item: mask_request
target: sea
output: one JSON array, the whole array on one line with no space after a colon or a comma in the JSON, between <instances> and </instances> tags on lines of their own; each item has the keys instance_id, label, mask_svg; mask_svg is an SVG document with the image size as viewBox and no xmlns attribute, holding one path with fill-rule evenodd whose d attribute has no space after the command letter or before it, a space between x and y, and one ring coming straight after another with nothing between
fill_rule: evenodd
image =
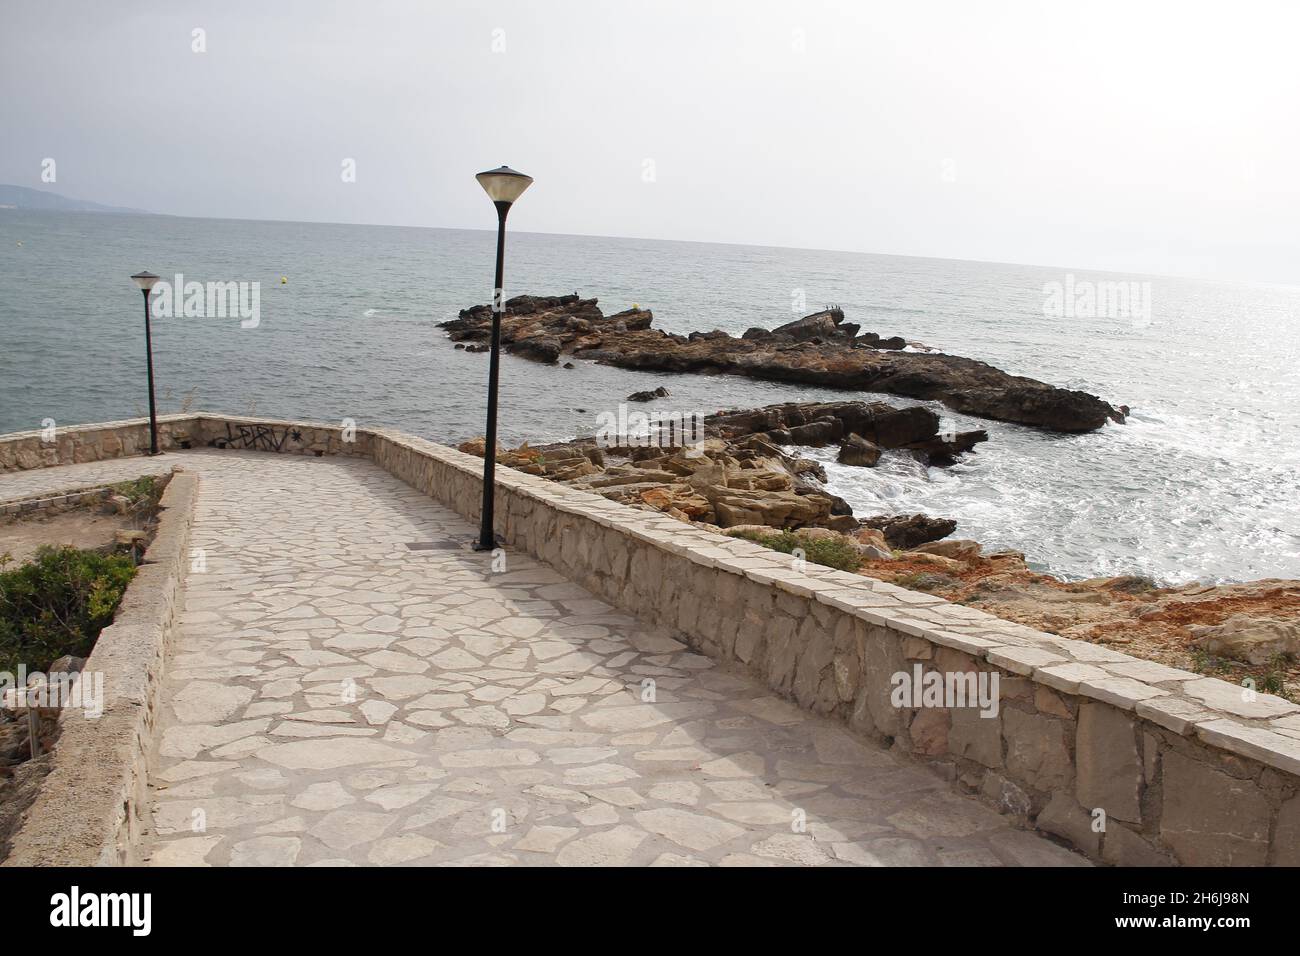
<instances>
[{"instance_id":1,"label":"sea","mask_svg":"<svg viewBox=\"0 0 1300 956\"><path fill-rule=\"evenodd\" d=\"M675 332L769 328L834 303L860 326L1130 406L1129 422L1080 436L964 417L934 403L948 427L988 429L989 440L953 468L927 468L906 454L888 452L876 469L839 466L833 448L803 452L825 463L830 488L862 515L925 513L957 520L957 536L1024 552L1032 567L1069 579L1136 573L1170 585L1300 577L1300 288L1032 266L801 249L511 232L506 247L506 292L595 296L607 314L636 305L654 310L656 327ZM198 410L394 427L446 444L483 434L488 356L454 349L437 323L491 297L495 232L0 209L0 433L137 416L147 410L142 296L128 276L145 268L171 281L246 282L257 295L257 322L237 316L158 316L152 325L159 411ZM909 399L720 376L633 372L580 361L571 370L503 356L499 429L504 443L536 443L593 433L631 392L664 385L671 394L652 408L687 415L780 402L866 398L907 405Z\"/></svg>"}]
</instances>

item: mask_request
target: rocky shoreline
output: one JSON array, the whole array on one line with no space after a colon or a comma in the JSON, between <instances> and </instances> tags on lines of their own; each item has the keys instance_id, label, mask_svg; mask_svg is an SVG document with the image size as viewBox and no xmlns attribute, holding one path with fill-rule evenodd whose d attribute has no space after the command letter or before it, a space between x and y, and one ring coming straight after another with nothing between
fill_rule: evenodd
<instances>
[{"instance_id":1,"label":"rocky shoreline","mask_svg":"<svg viewBox=\"0 0 1300 956\"><path fill-rule=\"evenodd\" d=\"M1164 588L1134 575L1068 582L1031 569L1020 551L984 551L979 542L954 538L956 521L924 515L854 516L850 505L829 491L821 464L798 455L797 447L839 444L841 462L871 467L884 450L912 455L934 468L949 464L987 438L982 431L939 436L937 416L929 409L853 401L775 405L706 416L703 440L692 446L665 447L631 441L609 443L592 436L551 444L497 450L500 464L731 536L741 536L824 563L937 596L1043 631L1113 647L1167 665L1241 681L1249 679L1258 691L1292 696L1300 690L1300 581L1266 580L1242 584ZM462 443L460 450L482 455L483 440ZM859 458L864 445L875 451Z\"/></svg>"},{"instance_id":2,"label":"rocky shoreline","mask_svg":"<svg viewBox=\"0 0 1300 956\"><path fill-rule=\"evenodd\" d=\"M954 410L969 415L1071 433L1092 431L1110 422L1123 423L1128 410L1085 392L1060 388L1029 378L1011 375L983 362L938 352L909 350L907 341L897 336L886 337L846 321L840 308L827 309L770 330L753 327L738 338L718 330L678 335L651 328L653 313L637 307L605 317L595 298L584 299L575 294L551 297L521 295L506 301L501 333L505 351L540 362L555 363L566 357L589 360L624 368L668 372L719 373L940 401ZM491 307L481 304L461 311L457 319L440 323L454 342L470 351L483 351L490 336Z\"/></svg>"}]
</instances>

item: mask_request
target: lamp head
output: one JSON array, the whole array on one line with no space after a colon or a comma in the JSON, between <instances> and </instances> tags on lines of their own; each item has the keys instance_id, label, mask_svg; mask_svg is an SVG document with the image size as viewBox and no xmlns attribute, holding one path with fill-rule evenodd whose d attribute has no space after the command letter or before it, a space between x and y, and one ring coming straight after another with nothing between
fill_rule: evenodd
<instances>
[{"instance_id":1,"label":"lamp head","mask_svg":"<svg viewBox=\"0 0 1300 956\"><path fill-rule=\"evenodd\" d=\"M147 292L151 290L158 281L160 281L160 277L148 271L143 271L131 276L132 280L136 283L139 288Z\"/></svg>"},{"instance_id":2,"label":"lamp head","mask_svg":"<svg viewBox=\"0 0 1300 956\"><path fill-rule=\"evenodd\" d=\"M512 204L528 187L534 181L531 177L505 166L477 174L476 178L494 203Z\"/></svg>"}]
</instances>

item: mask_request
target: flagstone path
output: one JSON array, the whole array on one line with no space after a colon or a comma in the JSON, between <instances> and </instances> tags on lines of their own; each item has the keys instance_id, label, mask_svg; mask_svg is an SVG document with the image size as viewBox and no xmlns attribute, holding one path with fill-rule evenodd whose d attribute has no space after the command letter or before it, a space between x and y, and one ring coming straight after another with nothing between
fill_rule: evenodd
<instances>
[{"instance_id":1,"label":"flagstone path","mask_svg":"<svg viewBox=\"0 0 1300 956\"><path fill-rule=\"evenodd\" d=\"M475 530L462 518L364 460L205 451L166 456L201 475L192 556L181 629L166 676L150 789L153 804L144 853L154 865L593 865L1087 865L1083 858L1008 822L939 778L775 697L745 673L715 663L595 598L548 567L514 551L494 556L467 550Z\"/></svg>"}]
</instances>

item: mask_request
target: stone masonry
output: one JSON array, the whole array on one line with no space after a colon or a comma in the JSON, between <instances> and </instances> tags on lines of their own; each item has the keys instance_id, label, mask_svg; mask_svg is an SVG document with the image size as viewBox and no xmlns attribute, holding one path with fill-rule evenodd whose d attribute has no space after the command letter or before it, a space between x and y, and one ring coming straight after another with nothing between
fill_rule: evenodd
<instances>
[{"instance_id":1,"label":"stone masonry","mask_svg":"<svg viewBox=\"0 0 1300 956\"><path fill-rule=\"evenodd\" d=\"M998 620L980 612L851 574L791 563L791 557L502 468L497 487L498 530L511 546L511 561L531 556L587 592L600 609L691 649L691 659L714 665L683 674L674 660L633 664L676 671L663 677L759 679L774 707L784 700L846 731L840 738L867 753L931 766L944 779L1017 823L1054 835L1100 861L1122 864L1295 865L1300 824L1300 707L1286 700ZM481 460L394 431L359 429L350 441L338 427L199 415L170 423L189 445L270 442L301 457L237 454L237 459L343 465L336 452L370 459L411 488L472 522L478 518ZM996 716L981 717L971 707L897 706L890 698L894 676L919 667L921 674L998 676L1001 694ZM349 658L331 678L364 684L381 664L362 660L371 651L411 656L411 648L319 646L309 634L307 650L326 650ZM244 716L260 697L234 703L227 718L254 721L247 735L281 748L290 712ZM334 664L302 662L258 643L285 639L280 626L229 653L276 654L273 668L327 670ZM351 735L387 745L388 722L420 727L403 711L383 725L358 723ZM291 575L296 553L292 538L283 553L263 549L270 575ZM209 743L198 752L230 748L218 761L242 762L237 737ZM481 671L442 670L429 659L428 680L484 677ZM428 626L443 628L455 605L432 599ZM474 698L469 681L452 712L499 704ZM311 548L318 509L309 509L301 528L302 549ZM304 687L314 711L341 710L323 693ZM366 602L368 618L341 621L345 631L391 614ZM200 791L207 774L163 783ZM452 738L466 729L453 723L422 729ZM0 439L0 468L21 456ZM552 601L523 582L522 601ZM633 645L593 663L596 668L638 648ZM82 438L84 460L112 457L84 451L97 442ZM213 778L214 793L230 792L221 775ZM186 619L185 631L217 620ZM299 730L303 743L325 733ZM217 612L187 605L186 615ZM419 783L401 776L386 786ZM361 589L384 593L372 580ZM622 747L609 739L590 746Z\"/></svg>"}]
</instances>

